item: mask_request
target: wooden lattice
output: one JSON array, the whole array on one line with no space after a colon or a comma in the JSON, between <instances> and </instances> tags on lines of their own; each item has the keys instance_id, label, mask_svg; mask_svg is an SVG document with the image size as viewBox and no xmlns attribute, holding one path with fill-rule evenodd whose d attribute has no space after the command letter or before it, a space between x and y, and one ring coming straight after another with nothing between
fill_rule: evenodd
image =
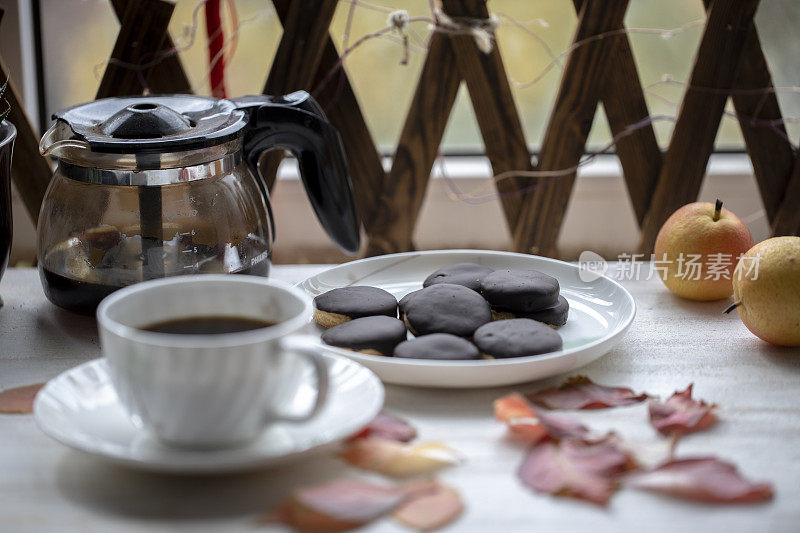
<instances>
[{"instance_id":1,"label":"wooden lattice","mask_svg":"<svg viewBox=\"0 0 800 533\"><path fill-rule=\"evenodd\" d=\"M602 102L614 136L650 116L627 35L621 31L593 41L592 37L622 28L629 0L573 0L579 18L573 42L589 42L573 49L567 60L536 166L532 165L516 106L498 47L485 55L469 35L434 32L389 172L385 171L346 71L336 72L336 83L323 84L317 97L342 135L356 195L356 206L368 239L367 255L413 250L412 234L443 134L461 83L466 83L490 163L496 174L518 171L568 169L579 163L598 104ZM800 234L800 162L781 125L776 132L755 122L780 120L781 114L772 81L753 20L759 0L706 0L707 22L668 149L662 154L650 124L621 139L616 147L636 216L642 230L640 250L650 251L659 227L676 208L697 198L727 99L731 94L773 234ZM167 29L174 5L166 0L111 0L121 25L111 61L106 68L97 97L138 93L146 86L153 92L189 92L191 86L176 55L154 62L161 50L172 48ZM338 0L271 0L285 29L263 91L271 95L315 87L341 60L328 31ZM516 176L496 183L517 251L556 255L556 243L574 182L575 174L549 179ZM487 0L440 0L444 12L452 18L488 19ZM272 154L260 164L270 186L273 182L280 155ZM35 179L25 199L40 197ZM123 68L119 62L144 66L140 69Z\"/></svg>"},{"instance_id":2,"label":"wooden lattice","mask_svg":"<svg viewBox=\"0 0 800 533\"><path fill-rule=\"evenodd\" d=\"M715 0L708 2L707 21L690 80L690 86L710 89L702 91L690 89L686 91L668 150L642 228L640 251L650 251L660 226L674 210L697 197L721 119L730 89L760 89L772 87L772 82L753 22L758 0ZM754 114L761 118L775 119L781 116L775 94L761 94L756 99L735 93L733 99L764 203L769 222L783 221L776 233L794 233L800 230L797 215L799 197L784 197L793 164L792 148L787 140L766 128L754 128L744 116ZM791 214L783 213L786 209L795 211L795 227L789 227ZM762 98L765 104L759 109Z\"/></svg>"}]
</instances>

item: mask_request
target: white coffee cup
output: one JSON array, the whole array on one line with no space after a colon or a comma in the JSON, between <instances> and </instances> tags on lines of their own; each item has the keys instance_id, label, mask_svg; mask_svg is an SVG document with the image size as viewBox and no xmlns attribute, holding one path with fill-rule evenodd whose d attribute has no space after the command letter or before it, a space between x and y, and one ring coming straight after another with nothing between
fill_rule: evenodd
<instances>
[{"instance_id":1,"label":"white coffee cup","mask_svg":"<svg viewBox=\"0 0 800 533\"><path fill-rule=\"evenodd\" d=\"M311 299L300 290L280 281L246 275L193 275L143 282L115 292L103 300L97 310L101 344L117 394L135 423L149 430L165 443L186 447L209 448L242 444L256 437L270 424L281 421L305 421L317 414L325 402L328 389L328 373L316 339L295 334L307 324L312 314ZM195 335L151 332L139 328L170 320L206 316L225 316L263 320L276 325L243 332ZM305 413L286 413L287 406L311 406ZM315 387L310 387L309 364L316 375Z\"/></svg>"}]
</instances>

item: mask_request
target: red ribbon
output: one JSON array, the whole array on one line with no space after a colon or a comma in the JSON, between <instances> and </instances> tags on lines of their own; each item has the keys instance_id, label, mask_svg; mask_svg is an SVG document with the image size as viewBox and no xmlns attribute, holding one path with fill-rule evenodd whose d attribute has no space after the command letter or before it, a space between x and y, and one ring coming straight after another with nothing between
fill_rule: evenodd
<instances>
[{"instance_id":1,"label":"red ribbon","mask_svg":"<svg viewBox=\"0 0 800 533\"><path fill-rule=\"evenodd\" d=\"M224 38L221 20L221 0L207 0L205 4L205 9L206 27L208 39L208 48L210 72L210 83L212 95L221 98L226 98L226 93L224 75L224 54L221 53L223 48Z\"/></svg>"}]
</instances>

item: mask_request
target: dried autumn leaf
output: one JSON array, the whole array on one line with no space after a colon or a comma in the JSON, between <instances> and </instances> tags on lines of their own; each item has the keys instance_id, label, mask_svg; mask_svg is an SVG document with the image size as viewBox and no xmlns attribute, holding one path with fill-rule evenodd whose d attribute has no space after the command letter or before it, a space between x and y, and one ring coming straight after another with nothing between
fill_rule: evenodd
<instances>
[{"instance_id":1,"label":"dried autumn leaf","mask_svg":"<svg viewBox=\"0 0 800 533\"><path fill-rule=\"evenodd\" d=\"M585 376L574 376L569 378L560 386L543 390L528 395L527 399L534 403L550 409L596 409L629 405L641 402L648 398L647 394L636 394L631 389L623 387L612 387L596 384Z\"/></svg>"},{"instance_id":2,"label":"dried autumn leaf","mask_svg":"<svg viewBox=\"0 0 800 533\"><path fill-rule=\"evenodd\" d=\"M321 533L333 533L358 528L392 511L409 498L409 493L401 488L357 480L341 480L298 489L274 511L262 518L263 523L282 523L298 531Z\"/></svg>"},{"instance_id":3,"label":"dried autumn leaf","mask_svg":"<svg viewBox=\"0 0 800 533\"><path fill-rule=\"evenodd\" d=\"M297 531L313 533L335 533L353 530L362 527L366 523L342 521L305 507L294 500L290 499L283 503L276 509L258 519L258 524L283 524Z\"/></svg>"},{"instance_id":4,"label":"dried autumn leaf","mask_svg":"<svg viewBox=\"0 0 800 533\"><path fill-rule=\"evenodd\" d=\"M524 484L539 492L582 499L602 505L606 504L611 495L616 491L620 476L625 472L636 467L629 454L619 448L615 439L611 436L602 440L590 443L576 440L543 441L533 447L518 471L518 475Z\"/></svg>"},{"instance_id":5,"label":"dried autumn leaf","mask_svg":"<svg viewBox=\"0 0 800 533\"><path fill-rule=\"evenodd\" d=\"M664 402L651 401L649 405L649 414L650 422L656 430L665 435L683 435L705 429L714 424L717 419L714 413L716 407L715 403L710 405L701 400L692 399L692 391L693 385L689 385L685 391L676 392Z\"/></svg>"},{"instance_id":6,"label":"dried autumn leaf","mask_svg":"<svg viewBox=\"0 0 800 533\"><path fill-rule=\"evenodd\" d=\"M28 414L32 413L34 400L39 391L45 384L43 383L39 383L3 390L0 394L0 413L5 414Z\"/></svg>"},{"instance_id":7,"label":"dried autumn leaf","mask_svg":"<svg viewBox=\"0 0 800 533\"><path fill-rule=\"evenodd\" d=\"M401 442L409 442L416 438L417 434L417 430L407 421L397 416L381 411L364 429L355 436L355 438L370 436L380 437Z\"/></svg>"},{"instance_id":8,"label":"dried autumn leaf","mask_svg":"<svg viewBox=\"0 0 800 533\"><path fill-rule=\"evenodd\" d=\"M415 495L413 495L393 513L393 517L406 526L421 531L433 531L441 528L451 523L460 516L464 508L460 495L452 488L435 481L426 489L421 490Z\"/></svg>"},{"instance_id":9,"label":"dried autumn leaf","mask_svg":"<svg viewBox=\"0 0 800 533\"><path fill-rule=\"evenodd\" d=\"M523 395L512 393L494 401L496 419L506 422L512 436L516 439L533 445L546 437L554 439L573 438L582 438L588 435L589 430L578 422L565 417L556 416L544 413L532 407Z\"/></svg>"},{"instance_id":10,"label":"dried autumn leaf","mask_svg":"<svg viewBox=\"0 0 800 533\"><path fill-rule=\"evenodd\" d=\"M494 405L495 417L499 420L506 423L511 434L515 439L532 444L538 442L547 436L547 430L543 424L541 424L529 402L521 395L517 393L511 393L494 401Z\"/></svg>"},{"instance_id":11,"label":"dried autumn leaf","mask_svg":"<svg viewBox=\"0 0 800 533\"><path fill-rule=\"evenodd\" d=\"M525 418L512 420L509 425L512 432L517 432L524 431L532 424L536 424L543 427L548 437L555 440L568 439L580 439L587 438L590 432L588 428L577 421L566 417L556 416L537 411L535 417L530 419Z\"/></svg>"},{"instance_id":12,"label":"dried autumn leaf","mask_svg":"<svg viewBox=\"0 0 800 533\"><path fill-rule=\"evenodd\" d=\"M456 464L461 461L456 452L444 444L435 442L412 445L378 437L368 437L351 441L340 455L343 459L355 466L362 469L375 471L388 476L397 477L409 477L428 474L445 467Z\"/></svg>"},{"instance_id":13,"label":"dried autumn leaf","mask_svg":"<svg viewBox=\"0 0 800 533\"><path fill-rule=\"evenodd\" d=\"M652 470L632 475L626 480L626 484L638 488L659 492L686 499L711 503L755 503L771 499L773 494L772 486L767 483L754 483L743 478L734 465L712 457L672 460Z\"/></svg>"},{"instance_id":14,"label":"dried autumn leaf","mask_svg":"<svg viewBox=\"0 0 800 533\"><path fill-rule=\"evenodd\" d=\"M495 416L499 421L507 422L516 418L528 418L535 415L534 411L532 407L525 397L518 393L511 393L494 401L494 408Z\"/></svg>"}]
</instances>

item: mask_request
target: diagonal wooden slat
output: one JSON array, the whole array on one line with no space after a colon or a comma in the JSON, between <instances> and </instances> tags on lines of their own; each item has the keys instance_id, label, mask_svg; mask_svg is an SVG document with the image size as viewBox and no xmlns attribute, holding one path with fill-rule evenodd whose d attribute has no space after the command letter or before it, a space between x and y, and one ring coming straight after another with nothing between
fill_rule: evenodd
<instances>
[{"instance_id":1,"label":"diagonal wooden slat","mask_svg":"<svg viewBox=\"0 0 800 533\"><path fill-rule=\"evenodd\" d=\"M415 223L425 194L429 177L461 81L456 65L456 60L448 37L436 32L432 37L423 69L403 128L390 173L382 188L378 209L370 233L370 239L367 250L368 256L413 249L412 237Z\"/></svg>"},{"instance_id":2,"label":"diagonal wooden slat","mask_svg":"<svg viewBox=\"0 0 800 533\"><path fill-rule=\"evenodd\" d=\"M496 45L488 55L479 50L473 38L467 35L453 35L450 42L454 52L460 75L466 83L475 114L484 143L486 154L490 161L494 174L518 170L532 170L531 158L524 136L516 105L511 92L502 58ZM510 229L518 218L522 198L520 191L528 182L521 178L504 179L496 184ZM487 19L489 15L486 0L442 0L443 9L449 16Z\"/></svg>"},{"instance_id":3,"label":"diagonal wooden slat","mask_svg":"<svg viewBox=\"0 0 800 533\"><path fill-rule=\"evenodd\" d=\"M548 124L539 159L538 170L557 170L571 167L577 164L585 151L585 142L591 127L600 93L607 71L605 67L618 40L616 35L578 47L570 55L566 64L553 111ZM539 185L526 195L514 233L514 248L520 251L548 255L554 255L556 241L568 203L575 177L575 173L557 178L539 178ZM609 3L596 0L586 0L578 16L578 27L573 42L578 42L621 26L628 2L624 0Z\"/></svg>"},{"instance_id":4,"label":"diagonal wooden slat","mask_svg":"<svg viewBox=\"0 0 800 533\"><path fill-rule=\"evenodd\" d=\"M168 35L168 25L174 9L174 3L161 0L140 0L128 3L121 19L121 27L111 57L125 63L133 65L144 65L152 61L162 49ZM155 65L140 71L110 62L108 63L95 98L135 94L140 94L143 90L142 78L147 79Z\"/></svg>"},{"instance_id":5,"label":"diagonal wooden slat","mask_svg":"<svg viewBox=\"0 0 800 533\"><path fill-rule=\"evenodd\" d=\"M191 93L191 86L179 57L177 53L166 56L151 68L146 78L148 86L153 93L169 94L174 93ZM121 23L128 5L133 0L112 0L112 6L118 19ZM163 50L173 50L175 46L168 33L164 41Z\"/></svg>"},{"instance_id":6,"label":"diagonal wooden slat","mask_svg":"<svg viewBox=\"0 0 800 533\"><path fill-rule=\"evenodd\" d=\"M338 0L305 0L301 2L289 0L272 0L284 28L284 32L275 55L264 89L264 94L280 94L300 89L307 89L317 71L324 47L329 37L328 29L334 14Z\"/></svg>"},{"instance_id":7,"label":"diagonal wooden slat","mask_svg":"<svg viewBox=\"0 0 800 533\"><path fill-rule=\"evenodd\" d=\"M285 29L275 55L262 94L279 95L302 89L308 91L318 69L325 46L329 39L328 29L337 5L338 0L306 0L302 1L282 0L272 0ZM279 164L283 156L282 151L274 151L265 155L259 165L260 171L269 188L273 186Z\"/></svg>"},{"instance_id":8,"label":"diagonal wooden slat","mask_svg":"<svg viewBox=\"0 0 800 533\"><path fill-rule=\"evenodd\" d=\"M775 92L763 93L764 89L773 88L773 81L761 47L755 25L751 24L742 55L738 72L733 84L735 90L757 90L755 94L736 93L731 98L737 114L747 150L751 160L765 211L770 222L775 219L783 194L786 190L794 162L793 149L786 136L786 129L782 123L776 126L777 131L761 125L752 124L752 117L765 121L774 121L783 118Z\"/></svg>"},{"instance_id":9,"label":"diagonal wooden slat","mask_svg":"<svg viewBox=\"0 0 800 533\"><path fill-rule=\"evenodd\" d=\"M357 213L368 235L372 227L385 174L381 157L362 113L358 100L345 71L338 71L329 82L322 86L314 96L324 109L330 121L339 131L347 157L349 170L353 186ZM323 52L317 74L311 86L317 88L329 71L337 67L340 58L333 41L329 38Z\"/></svg>"},{"instance_id":10,"label":"diagonal wooden slat","mask_svg":"<svg viewBox=\"0 0 800 533\"><path fill-rule=\"evenodd\" d=\"M330 121L338 130L341 136L348 162L348 167L353 185L357 213L368 234L371 227L385 175L381 157L364 118L357 98L346 72L340 61L340 56L332 39L329 35L325 42L314 79L308 86L318 91L313 95L325 110ZM282 24L286 25L288 17L291 0L273 0L276 10ZM340 69L323 85L322 81L336 68Z\"/></svg>"},{"instance_id":11,"label":"diagonal wooden slat","mask_svg":"<svg viewBox=\"0 0 800 533\"><path fill-rule=\"evenodd\" d=\"M690 86L708 88L713 91L690 90L686 91L648 212L643 221L638 251L644 253L651 253L659 228L676 209L697 198L727 99L725 91L731 88L736 77L745 42L749 34L758 0L715 0L708 12L708 21L696 58L690 81Z\"/></svg>"},{"instance_id":12,"label":"diagonal wooden slat","mask_svg":"<svg viewBox=\"0 0 800 533\"><path fill-rule=\"evenodd\" d=\"M617 138L630 126L638 123L650 116L635 61L627 34L615 39L611 55L613 59L607 63L607 72L600 93L600 99L603 105L612 135ZM653 125L649 124L617 140L615 149L621 164L632 206L638 223L641 224L649 206L650 201L662 163L663 156L655 136ZM575 9L579 12L584 0L574 0Z\"/></svg>"},{"instance_id":13,"label":"diagonal wooden slat","mask_svg":"<svg viewBox=\"0 0 800 533\"><path fill-rule=\"evenodd\" d=\"M386 174L346 73L338 71L316 96L341 132L351 167L359 214L369 238L368 254L413 249L412 234L430 174L461 80L465 80L494 173L532 169L521 124L498 49L483 55L470 36L435 34L403 129L391 171ZM619 141L617 149L637 219L644 225L643 242L652 229L654 213L664 211L664 206L651 203L670 201L675 186L684 197L699 188L725 101L724 88L764 88L772 84L752 19L758 0L715 0L697 57L691 85L709 87L715 91L688 91L685 97L668 155L663 159L650 124ZM581 158L598 103L602 101L614 136L648 117L648 112L628 37L620 34L581 46L570 54L543 145L538 169L553 170L574 166ZM341 61L328 31L337 0L272 0L286 29L263 91L276 94L314 87ZM768 214L778 226L796 227L790 205L780 200L788 182L794 156L790 145L777 131L765 136L763 127L746 121L751 114L770 121L781 116L775 95L738 94L733 97ZM498 182L506 217L513 229L515 249L552 254L574 181L574 174L565 177L545 179L522 199L516 192L534 182L520 178ZM113 54L125 62L144 64L160 49L159 32L168 49L172 45L166 30L171 13L142 12L141 4L166 4L161 0L111 0L123 24ZM166 59L146 72L107 68L99 93L112 85L117 94L141 90L140 75L157 90L180 91L189 87L177 56L169 56L180 76L158 78L155 69L162 69ZM574 42L621 27L628 0L610 3L597 0L573 0L580 19ZM488 18L487 0L442 0L442 8L452 17ZM148 49L139 48L124 58L117 53L120 43L139 41L151 35ZM273 180L281 156L276 153L261 165L266 178ZM696 126L690 111L702 111L702 128L682 126L682 122ZM690 172L689 180L676 180L675 170ZM696 148L698 141L702 157L687 153L687 147ZM713 68L697 69L716 58ZM691 135L677 133L681 126ZM728 54L719 60L720 50Z\"/></svg>"},{"instance_id":14,"label":"diagonal wooden slat","mask_svg":"<svg viewBox=\"0 0 800 533\"><path fill-rule=\"evenodd\" d=\"M781 123L772 129L752 122L754 118L763 121L776 121L782 118L777 96L774 92L764 92L773 87L772 77L759 39L755 23L751 23L744 45L738 71L733 83L733 88L739 91L732 94L732 101L737 114L747 150L752 162L765 211L770 222L774 220L789 179L795 159L792 147L786 136L785 126ZM704 0L706 11L711 5L713 0ZM742 92L749 90L754 91L753 95Z\"/></svg>"}]
</instances>

